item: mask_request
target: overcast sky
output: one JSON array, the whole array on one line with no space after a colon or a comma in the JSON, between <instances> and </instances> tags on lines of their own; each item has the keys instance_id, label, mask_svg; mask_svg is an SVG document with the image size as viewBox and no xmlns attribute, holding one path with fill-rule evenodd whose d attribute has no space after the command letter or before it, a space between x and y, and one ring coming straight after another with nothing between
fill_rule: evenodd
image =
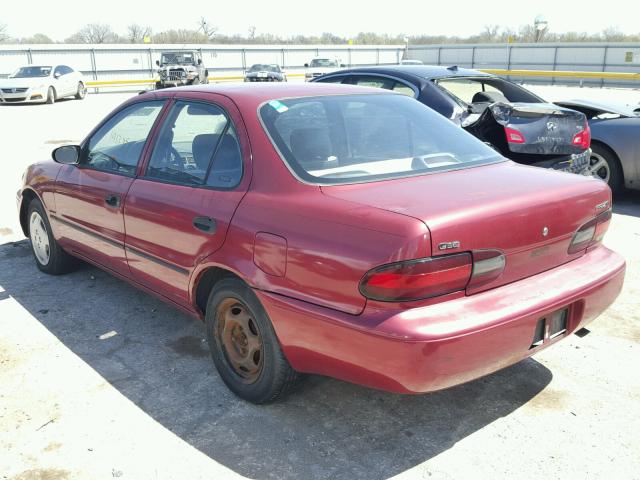
<instances>
[{"instance_id":1,"label":"overcast sky","mask_svg":"<svg viewBox=\"0 0 640 480\"><path fill-rule=\"evenodd\" d=\"M111 25L117 33L125 34L127 25L134 23L151 26L155 32L173 28L196 29L199 17L203 16L222 33L229 34L238 33L246 35L249 26L256 26L256 33L272 33L281 35L333 33L342 36L354 35L362 31L393 34L440 34L466 36L480 32L486 24L497 24L515 29L532 22L536 15L543 14L552 32L581 31L596 33L609 26L617 27L625 33L640 33L640 3L636 0L590 0L574 1L552 0L523 1L473 0L441 1L425 0L399 0L394 2L326 0L189 0L178 2L127 0L106 0L99 2L68 0L28 0L21 6L8 0L2 0L9 8L2 8L0 22L7 25L9 34L15 37L24 37L43 32L55 40L63 40L88 23L105 23Z\"/></svg>"}]
</instances>

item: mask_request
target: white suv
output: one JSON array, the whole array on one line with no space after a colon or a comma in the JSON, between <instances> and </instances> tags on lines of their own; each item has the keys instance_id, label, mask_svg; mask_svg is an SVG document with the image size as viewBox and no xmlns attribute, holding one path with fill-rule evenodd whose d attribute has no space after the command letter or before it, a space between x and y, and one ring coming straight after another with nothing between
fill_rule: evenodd
<instances>
[{"instance_id":1,"label":"white suv","mask_svg":"<svg viewBox=\"0 0 640 480\"><path fill-rule=\"evenodd\" d=\"M345 66L338 58L322 57L314 57L310 63L304 65L307 70L305 72L305 81L309 81L324 74L331 73Z\"/></svg>"}]
</instances>

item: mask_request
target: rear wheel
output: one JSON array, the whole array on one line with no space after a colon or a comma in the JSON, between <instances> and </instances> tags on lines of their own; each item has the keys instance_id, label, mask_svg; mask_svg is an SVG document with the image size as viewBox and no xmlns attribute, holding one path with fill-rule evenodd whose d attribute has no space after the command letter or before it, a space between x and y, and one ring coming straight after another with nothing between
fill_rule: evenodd
<instances>
[{"instance_id":1,"label":"rear wheel","mask_svg":"<svg viewBox=\"0 0 640 480\"><path fill-rule=\"evenodd\" d=\"M244 400L258 404L274 401L290 390L296 382L298 375L291 367L283 354L268 316L256 296L246 284L237 278L225 278L217 283L209 297L206 313L207 338L214 363L222 379L231 391Z\"/></svg>"},{"instance_id":2,"label":"rear wheel","mask_svg":"<svg viewBox=\"0 0 640 480\"><path fill-rule=\"evenodd\" d=\"M587 169L589 174L606 182L614 193L619 193L623 187L623 176L619 161L615 153L606 146L598 144L591 145L592 151L589 165Z\"/></svg>"},{"instance_id":3,"label":"rear wheel","mask_svg":"<svg viewBox=\"0 0 640 480\"><path fill-rule=\"evenodd\" d=\"M85 98L86 94L86 89L85 85L81 82L79 82L77 87L77 91L75 97L77 100L81 100Z\"/></svg>"},{"instance_id":4,"label":"rear wheel","mask_svg":"<svg viewBox=\"0 0 640 480\"><path fill-rule=\"evenodd\" d=\"M78 263L76 259L68 254L59 246L52 233L51 227L43 206L39 200L35 199L29 204L28 215L29 237L32 250L38 268L42 271L49 274L56 275L67 273L75 269Z\"/></svg>"},{"instance_id":5,"label":"rear wheel","mask_svg":"<svg viewBox=\"0 0 640 480\"><path fill-rule=\"evenodd\" d=\"M46 101L47 104L51 104L55 103L56 99L56 95L55 90L53 87L49 87L48 89Z\"/></svg>"}]
</instances>

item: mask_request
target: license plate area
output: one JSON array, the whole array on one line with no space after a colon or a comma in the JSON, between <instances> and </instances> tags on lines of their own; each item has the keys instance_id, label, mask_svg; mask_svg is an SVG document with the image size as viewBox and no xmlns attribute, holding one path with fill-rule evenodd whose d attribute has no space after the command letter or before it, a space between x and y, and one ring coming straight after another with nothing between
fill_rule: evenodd
<instances>
[{"instance_id":1,"label":"license plate area","mask_svg":"<svg viewBox=\"0 0 640 480\"><path fill-rule=\"evenodd\" d=\"M568 325L569 309L565 307L564 309L553 312L538 320L534 333L532 342L529 349L537 348L547 342L559 337L567 332Z\"/></svg>"}]
</instances>

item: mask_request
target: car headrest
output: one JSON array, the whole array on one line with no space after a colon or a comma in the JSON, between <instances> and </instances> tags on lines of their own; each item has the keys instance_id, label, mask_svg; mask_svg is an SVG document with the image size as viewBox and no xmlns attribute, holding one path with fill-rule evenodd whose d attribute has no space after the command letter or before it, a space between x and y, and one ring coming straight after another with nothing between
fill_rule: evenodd
<instances>
[{"instance_id":1,"label":"car headrest","mask_svg":"<svg viewBox=\"0 0 640 480\"><path fill-rule=\"evenodd\" d=\"M195 136L192 143L192 152L194 161L196 164L198 169L206 171L209 165L209 163L220 136L219 134L201 134Z\"/></svg>"},{"instance_id":2,"label":"car headrest","mask_svg":"<svg viewBox=\"0 0 640 480\"><path fill-rule=\"evenodd\" d=\"M305 168L321 168L331 154L332 145L327 128L320 127L316 128L306 128L296 129L291 132L290 139L290 149L295 159Z\"/></svg>"},{"instance_id":3,"label":"car headrest","mask_svg":"<svg viewBox=\"0 0 640 480\"><path fill-rule=\"evenodd\" d=\"M508 100L502 93L498 92L492 92L482 91L474 94L472 99L472 103L487 103L504 102L508 102Z\"/></svg>"}]
</instances>

